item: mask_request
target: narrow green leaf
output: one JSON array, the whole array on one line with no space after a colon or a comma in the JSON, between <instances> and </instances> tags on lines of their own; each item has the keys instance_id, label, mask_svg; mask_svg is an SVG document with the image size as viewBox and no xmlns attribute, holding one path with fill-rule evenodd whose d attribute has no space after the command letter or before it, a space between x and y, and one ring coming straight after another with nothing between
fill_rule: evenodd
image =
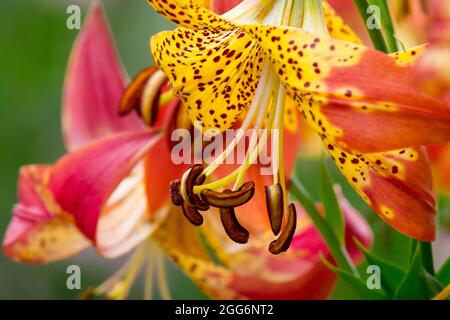
<instances>
[{"instance_id":1,"label":"narrow green leaf","mask_svg":"<svg viewBox=\"0 0 450 320\"><path fill-rule=\"evenodd\" d=\"M398 51L398 47L397 40L395 37L394 27L388 4L386 0L368 0L368 5L376 5L380 9L381 21L378 21L378 24L382 26L386 41L390 53Z\"/></svg>"},{"instance_id":2,"label":"narrow green leaf","mask_svg":"<svg viewBox=\"0 0 450 320\"><path fill-rule=\"evenodd\" d=\"M368 288L367 283L363 280L344 270L336 267L329 262L322 254L321 256L322 262L332 271L339 275L342 279L354 288L356 292L360 295L362 299L373 300L386 300L389 298L386 294L383 289L374 289L372 290Z\"/></svg>"},{"instance_id":3,"label":"narrow green leaf","mask_svg":"<svg viewBox=\"0 0 450 320\"><path fill-rule=\"evenodd\" d=\"M350 258L345 246L340 244L338 239L332 228L329 224L319 213L316 209L314 201L303 185L301 183L296 176L293 176L290 188L291 193L294 199L300 202L317 229L320 233L324 240L333 257L339 266L351 274L358 275L358 273L351 259Z\"/></svg>"},{"instance_id":4,"label":"narrow green leaf","mask_svg":"<svg viewBox=\"0 0 450 320\"><path fill-rule=\"evenodd\" d=\"M415 253L412 264L402 280L394 296L394 299L403 300L407 299L420 300L430 299L442 290L442 287L436 278L428 273L422 263L422 253L419 245Z\"/></svg>"},{"instance_id":5,"label":"narrow green leaf","mask_svg":"<svg viewBox=\"0 0 450 320\"><path fill-rule=\"evenodd\" d=\"M438 272L437 277L438 279L442 285L447 286L449 283L450 285L450 256L442 266Z\"/></svg>"},{"instance_id":6,"label":"narrow green leaf","mask_svg":"<svg viewBox=\"0 0 450 320\"><path fill-rule=\"evenodd\" d=\"M434 276L435 276L434 264L433 262L432 247L430 242L424 242L420 241L419 244L421 249L421 253L422 263L425 269L429 273Z\"/></svg>"},{"instance_id":7,"label":"narrow green leaf","mask_svg":"<svg viewBox=\"0 0 450 320\"><path fill-rule=\"evenodd\" d=\"M360 241L356 238L353 239L357 245L366 257L367 261L370 265L376 265L380 268L381 272L381 281L382 287L388 296L392 298L405 275L406 272L401 268L391 262L387 261L368 251Z\"/></svg>"},{"instance_id":8,"label":"narrow green leaf","mask_svg":"<svg viewBox=\"0 0 450 320\"><path fill-rule=\"evenodd\" d=\"M319 174L320 180L320 192L321 202L323 203L325 211L325 218L329 224L333 229L335 234L339 241L342 246L345 241L345 228L343 216L341 211L339 205L335 192L333 188L333 182L330 174L325 162L325 160L322 156Z\"/></svg>"},{"instance_id":9,"label":"narrow green leaf","mask_svg":"<svg viewBox=\"0 0 450 320\"><path fill-rule=\"evenodd\" d=\"M414 239L415 238L410 238L409 254L409 258L408 265L411 265L413 261L417 248L418 244L418 240Z\"/></svg>"},{"instance_id":10,"label":"narrow green leaf","mask_svg":"<svg viewBox=\"0 0 450 320\"><path fill-rule=\"evenodd\" d=\"M381 29L377 28L368 28L367 25L368 20L372 17L369 15L367 10L368 6L367 0L353 0L358 10L369 35L374 46L378 50L387 53L389 51L382 33Z\"/></svg>"}]
</instances>

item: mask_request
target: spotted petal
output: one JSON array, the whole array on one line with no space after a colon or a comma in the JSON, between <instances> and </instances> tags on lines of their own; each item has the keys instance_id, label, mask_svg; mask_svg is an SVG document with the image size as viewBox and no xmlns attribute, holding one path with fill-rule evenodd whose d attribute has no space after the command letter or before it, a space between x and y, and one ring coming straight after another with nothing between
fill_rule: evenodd
<instances>
[{"instance_id":1,"label":"spotted petal","mask_svg":"<svg viewBox=\"0 0 450 320\"><path fill-rule=\"evenodd\" d=\"M238 29L230 30L219 34L215 31L204 30L196 31L182 28L172 32L163 32L151 38L151 50L157 66L169 77L170 84L175 93L187 106L189 117L193 123L201 122L204 129L217 129L224 130L230 127L249 106L253 98L261 73L263 57L258 45L249 35Z\"/></svg>"},{"instance_id":2,"label":"spotted petal","mask_svg":"<svg viewBox=\"0 0 450 320\"><path fill-rule=\"evenodd\" d=\"M72 150L80 147L93 139L124 130L137 129L143 128L142 123L137 116L133 114L127 117L119 117L117 109L119 101L125 87L126 78L109 31L106 19L103 13L102 7L98 1L93 1L85 23L73 47L67 70L63 93L63 107L62 118L65 142L68 148Z\"/></svg>"},{"instance_id":3,"label":"spotted petal","mask_svg":"<svg viewBox=\"0 0 450 320\"><path fill-rule=\"evenodd\" d=\"M361 39L355 33L344 21L326 1L323 1L324 16L327 27L328 32L331 37L337 39L344 40L353 43L357 44L361 44Z\"/></svg>"},{"instance_id":4,"label":"spotted petal","mask_svg":"<svg viewBox=\"0 0 450 320\"><path fill-rule=\"evenodd\" d=\"M275 66L281 79L300 107L306 119L323 137L347 150L355 152L374 152L399 149L404 147L431 144L450 140L450 109L444 100L429 95L417 87L417 81L412 75L409 68L400 66L396 63L395 59L377 51L343 41L316 36L294 28L259 26L242 26L257 39ZM278 52L275 56L270 50Z\"/></svg>"},{"instance_id":5,"label":"spotted petal","mask_svg":"<svg viewBox=\"0 0 450 320\"><path fill-rule=\"evenodd\" d=\"M234 29L234 25L229 21L223 18L204 7L204 1L188 0L147 0L152 7L160 14L172 22L181 27L184 27L196 30L200 29L215 30L230 30Z\"/></svg>"},{"instance_id":6,"label":"spotted petal","mask_svg":"<svg viewBox=\"0 0 450 320\"><path fill-rule=\"evenodd\" d=\"M382 153L362 154L352 154L328 142L327 148L334 161L352 186L380 217L397 230L411 237L424 241L433 241L435 237L435 199L433 191L431 171L428 158L423 148L412 148Z\"/></svg>"},{"instance_id":7,"label":"spotted petal","mask_svg":"<svg viewBox=\"0 0 450 320\"><path fill-rule=\"evenodd\" d=\"M18 190L19 203L14 206L12 219L6 231L3 244L5 254L15 260L30 263L48 263L60 260L75 254L89 246L89 241L77 230L72 216L63 213L48 195L46 184L51 167L45 165L21 167Z\"/></svg>"}]
</instances>

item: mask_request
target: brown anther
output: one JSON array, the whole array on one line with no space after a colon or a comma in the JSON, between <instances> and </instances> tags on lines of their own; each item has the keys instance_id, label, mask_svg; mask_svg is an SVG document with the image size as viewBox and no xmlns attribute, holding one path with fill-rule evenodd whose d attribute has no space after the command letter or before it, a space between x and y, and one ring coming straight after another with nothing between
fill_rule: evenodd
<instances>
[{"instance_id":1,"label":"brown anther","mask_svg":"<svg viewBox=\"0 0 450 320\"><path fill-rule=\"evenodd\" d=\"M283 228L279 237L275 240L270 243L269 250L271 253L276 255L286 251L289 249L291 243L295 233L297 223L297 219L295 207L293 203L290 203L288 207L288 213L287 220Z\"/></svg>"},{"instance_id":2,"label":"brown anther","mask_svg":"<svg viewBox=\"0 0 450 320\"><path fill-rule=\"evenodd\" d=\"M266 186L265 187L266 205L269 218L271 225L272 230L274 235L278 235L281 229L284 208L283 195L283 191L281 185L278 183L274 184L276 185Z\"/></svg>"},{"instance_id":3,"label":"brown anther","mask_svg":"<svg viewBox=\"0 0 450 320\"><path fill-rule=\"evenodd\" d=\"M203 221L203 216L199 213L197 209L184 202L182 205L182 207L183 213L188 220L195 226L199 226L202 225Z\"/></svg>"},{"instance_id":4,"label":"brown anther","mask_svg":"<svg viewBox=\"0 0 450 320\"><path fill-rule=\"evenodd\" d=\"M127 87L119 103L119 115L124 116L128 114L134 110L139 114L141 109L141 101L143 92L148 80L154 73L158 71L158 68L154 67L148 67L137 74L135 77ZM153 108L153 112L157 112L157 108ZM155 99L156 102L160 99Z\"/></svg>"},{"instance_id":5,"label":"brown anther","mask_svg":"<svg viewBox=\"0 0 450 320\"><path fill-rule=\"evenodd\" d=\"M91 300L98 296L97 295L95 288L91 287L89 287L83 292L79 295L79 300Z\"/></svg>"},{"instance_id":6,"label":"brown anther","mask_svg":"<svg viewBox=\"0 0 450 320\"><path fill-rule=\"evenodd\" d=\"M240 225L238 221L233 208L220 208L220 217L225 231L232 241L240 244L244 244L248 242L249 237L249 233L244 227Z\"/></svg>"},{"instance_id":7,"label":"brown anther","mask_svg":"<svg viewBox=\"0 0 450 320\"><path fill-rule=\"evenodd\" d=\"M201 198L207 203L212 206L220 208L232 208L240 206L246 203L253 197L254 193L254 182L250 181L245 183L237 190L233 191L227 190L223 192L217 192L210 189L206 189L202 190L201 194Z\"/></svg>"},{"instance_id":8,"label":"brown anther","mask_svg":"<svg viewBox=\"0 0 450 320\"><path fill-rule=\"evenodd\" d=\"M196 164L191 167L185 183L186 183L186 192L190 202L194 206L199 210L204 211L209 209L209 205L202 200L199 196L194 193L193 189L195 185L200 185L205 181L206 177L202 174L203 170L203 166L200 164Z\"/></svg>"},{"instance_id":9,"label":"brown anther","mask_svg":"<svg viewBox=\"0 0 450 320\"><path fill-rule=\"evenodd\" d=\"M180 187L181 183L179 179L175 179L177 180L172 180L170 183L170 192L172 203L176 206L180 206L182 205L184 201L182 196L180 192Z\"/></svg>"}]
</instances>

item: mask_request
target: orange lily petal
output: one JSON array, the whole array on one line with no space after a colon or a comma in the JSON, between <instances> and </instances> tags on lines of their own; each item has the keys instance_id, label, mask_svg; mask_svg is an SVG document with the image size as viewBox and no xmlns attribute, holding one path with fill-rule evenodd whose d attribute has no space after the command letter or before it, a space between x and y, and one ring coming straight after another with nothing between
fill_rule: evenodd
<instances>
[{"instance_id":1,"label":"orange lily petal","mask_svg":"<svg viewBox=\"0 0 450 320\"><path fill-rule=\"evenodd\" d=\"M382 153L362 154L352 154L330 143L326 147L339 168L352 186L383 220L397 230L411 237L424 241L433 241L435 237L435 215L436 211L434 194L433 192L431 171L428 158L423 148L412 148Z\"/></svg>"},{"instance_id":2,"label":"orange lily petal","mask_svg":"<svg viewBox=\"0 0 450 320\"><path fill-rule=\"evenodd\" d=\"M287 89L291 92L307 120L323 137L347 150L357 152L376 152L441 142L450 140L450 109L445 100L431 96L417 87L417 82L408 68L399 66L392 57L371 49L338 40L315 36L299 29L250 25L241 27L251 33L269 55ZM274 56L269 53L276 49L282 53Z\"/></svg>"}]
</instances>

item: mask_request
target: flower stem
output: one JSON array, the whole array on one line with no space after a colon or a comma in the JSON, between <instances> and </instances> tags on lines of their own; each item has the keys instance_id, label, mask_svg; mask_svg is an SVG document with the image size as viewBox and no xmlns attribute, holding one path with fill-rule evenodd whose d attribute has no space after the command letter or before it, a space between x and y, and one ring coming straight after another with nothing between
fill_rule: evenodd
<instances>
[{"instance_id":1,"label":"flower stem","mask_svg":"<svg viewBox=\"0 0 450 320\"><path fill-rule=\"evenodd\" d=\"M291 193L302 205L326 243L335 261L336 261L340 268L352 274L357 277L359 277L358 271L351 260L344 245L340 245L339 241L335 234L316 209L312 198L301 183L296 177L293 177L291 184Z\"/></svg>"}]
</instances>

